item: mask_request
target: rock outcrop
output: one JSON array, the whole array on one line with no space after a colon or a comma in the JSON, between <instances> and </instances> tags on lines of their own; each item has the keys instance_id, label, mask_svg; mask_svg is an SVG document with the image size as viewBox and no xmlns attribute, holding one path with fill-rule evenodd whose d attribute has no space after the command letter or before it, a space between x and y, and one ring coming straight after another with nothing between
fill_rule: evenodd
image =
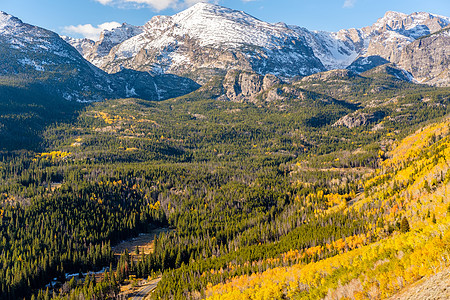
<instances>
[{"instance_id":1,"label":"rock outcrop","mask_svg":"<svg viewBox=\"0 0 450 300\"><path fill-rule=\"evenodd\" d=\"M362 111L358 111L351 114L349 114L343 117L333 124L333 126L343 126L347 127L351 129L357 127L362 126L379 121L380 119L384 118L385 114L382 112L366 113L360 112Z\"/></svg>"},{"instance_id":2,"label":"rock outcrop","mask_svg":"<svg viewBox=\"0 0 450 300\"><path fill-rule=\"evenodd\" d=\"M402 52L399 60L398 65L411 73L418 82L438 86L450 86L450 27L447 28L434 34L421 38L405 47Z\"/></svg>"},{"instance_id":3,"label":"rock outcrop","mask_svg":"<svg viewBox=\"0 0 450 300\"><path fill-rule=\"evenodd\" d=\"M275 76L270 74L263 76L259 74L255 73L245 72L235 70L231 70L225 75L223 82L223 86L224 94L228 100L236 102L258 102L257 96L263 92L268 90L277 85L283 83L280 79Z\"/></svg>"}]
</instances>

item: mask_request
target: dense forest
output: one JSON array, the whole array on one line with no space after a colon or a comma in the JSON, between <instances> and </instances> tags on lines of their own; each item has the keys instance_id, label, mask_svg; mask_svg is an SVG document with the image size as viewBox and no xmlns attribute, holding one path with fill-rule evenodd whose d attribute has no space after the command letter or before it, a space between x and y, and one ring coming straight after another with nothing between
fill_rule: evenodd
<instances>
[{"instance_id":1,"label":"dense forest","mask_svg":"<svg viewBox=\"0 0 450 300\"><path fill-rule=\"evenodd\" d=\"M434 242L425 233L435 231L446 215L448 203L440 198L431 202L448 183L448 122L444 121L449 109L450 90L406 83L384 75L368 75L348 78L332 88L324 81L300 81L279 86L302 90L301 99L292 94L273 102L240 103L217 100L213 92L201 90L182 97L158 102L135 99L111 100L77 107L78 113L63 122L59 116L50 123L31 131L40 137L26 150L16 141L2 145L0 165L0 299L111 299L119 297L120 284L132 277L145 278L163 274L153 295L155 299L199 299L209 297L241 299L247 292L257 298L278 297L321 298L355 279L365 288L354 290L362 293L374 285L382 297L392 294L397 288L363 281L373 275L361 271L379 260L391 258L391 242L406 243L411 230L423 228L422 250ZM113 255L111 247L120 241L159 227L172 229L156 237L154 252L134 261L126 251L119 259ZM347 116L378 116L356 126L343 126L337 121ZM364 261L349 272L345 262L374 251L380 255L375 259ZM417 130L424 135L413 139L423 144L408 144L408 136ZM13 111L1 114L1 120L16 120L17 114ZM103 270L105 274L100 281L88 273ZM325 268L337 269L329 277L325 276ZM411 282L424 274L419 272L404 282ZM381 249L374 249L373 243L382 241ZM416 184L427 195L416 194ZM408 255L419 255L396 245ZM279 284L273 286L273 278L279 278ZM431 169L437 180L431 180ZM343 263L340 269L332 264Z\"/></svg>"}]
</instances>

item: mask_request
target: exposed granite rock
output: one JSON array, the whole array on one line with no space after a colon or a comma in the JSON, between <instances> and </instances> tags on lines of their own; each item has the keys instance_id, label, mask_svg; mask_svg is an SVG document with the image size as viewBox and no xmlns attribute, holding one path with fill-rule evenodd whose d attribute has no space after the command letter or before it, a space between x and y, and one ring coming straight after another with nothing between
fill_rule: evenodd
<instances>
[{"instance_id":1,"label":"exposed granite rock","mask_svg":"<svg viewBox=\"0 0 450 300\"><path fill-rule=\"evenodd\" d=\"M97 65L101 62L103 58L109 54L113 47L143 32L142 27L130 25L123 22L122 26L110 30L106 30L102 32L99 39L89 51L82 53L84 57L95 65Z\"/></svg>"},{"instance_id":2,"label":"exposed granite rock","mask_svg":"<svg viewBox=\"0 0 450 300\"><path fill-rule=\"evenodd\" d=\"M273 86L281 84L282 82L279 78L272 74L268 74L264 76L263 81L263 90L267 90L273 87Z\"/></svg>"},{"instance_id":3,"label":"exposed granite rock","mask_svg":"<svg viewBox=\"0 0 450 300\"><path fill-rule=\"evenodd\" d=\"M347 127L351 129L357 127L367 125L367 124L376 122L383 118L385 116L384 112L378 111L379 112L369 113L363 113L359 111L352 113L345 116L340 119L335 123L334 122L333 126L343 126Z\"/></svg>"},{"instance_id":4,"label":"exposed granite rock","mask_svg":"<svg viewBox=\"0 0 450 300\"><path fill-rule=\"evenodd\" d=\"M73 47L81 54L88 53L92 50L95 45L95 41L85 38L81 39L77 39L66 36L61 36L62 39L68 43Z\"/></svg>"},{"instance_id":5,"label":"exposed granite rock","mask_svg":"<svg viewBox=\"0 0 450 300\"><path fill-rule=\"evenodd\" d=\"M388 11L384 16L371 26L361 29L372 37L366 51L363 56L379 56L393 63L399 63L402 49L415 40L423 36L436 32L440 30L449 24L449 19L441 16L423 12L418 12L408 15L392 11Z\"/></svg>"},{"instance_id":6,"label":"exposed granite rock","mask_svg":"<svg viewBox=\"0 0 450 300\"><path fill-rule=\"evenodd\" d=\"M401 57L398 64L413 75L418 82L437 86L450 86L450 27L447 28L439 32L423 38L419 39L405 47L402 52Z\"/></svg>"},{"instance_id":7,"label":"exposed granite rock","mask_svg":"<svg viewBox=\"0 0 450 300\"><path fill-rule=\"evenodd\" d=\"M267 95L265 95L267 101L272 101L279 98L279 94L283 93L282 90L274 87L283 83L280 79L275 76L270 74L265 76L252 72L248 72L236 70L229 70L225 76L222 83L225 98L221 97L221 99L227 99L236 102L259 102L258 96L264 92L269 91Z\"/></svg>"},{"instance_id":8,"label":"exposed granite rock","mask_svg":"<svg viewBox=\"0 0 450 300\"><path fill-rule=\"evenodd\" d=\"M260 93L263 89L263 84L264 76L254 73L243 72L232 70L227 73L224 79L223 84L224 89L226 95L229 100L237 102L242 102L247 101L254 102L256 95Z\"/></svg>"}]
</instances>

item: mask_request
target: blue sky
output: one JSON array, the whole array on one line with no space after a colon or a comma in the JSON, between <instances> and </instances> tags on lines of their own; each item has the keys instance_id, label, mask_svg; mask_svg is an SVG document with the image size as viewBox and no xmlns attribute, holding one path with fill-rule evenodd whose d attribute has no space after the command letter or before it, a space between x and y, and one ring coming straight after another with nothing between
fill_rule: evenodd
<instances>
[{"instance_id":1,"label":"blue sky","mask_svg":"<svg viewBox=\"0 0 450 300\"><path fill-rule=\"evenodd\" d=\"M87 36L96 37L101 29L113 27L120 23L126 22L135 25L143 25L155 15L171 15L180 11L197 2L203 2L198 0L0 0L0 9L17 17L28 23L40 26L67 35L75 37ZM282 22L302 26L312 30L320 30L335 31L345 28L360 28L371 24L381 17L389 10L410 13L417 11L426 11L450 17L450 0L307 0L211 0L211 1L227 7L244 11L262 20L270 22Z\"/></svg>"}]
</instances>

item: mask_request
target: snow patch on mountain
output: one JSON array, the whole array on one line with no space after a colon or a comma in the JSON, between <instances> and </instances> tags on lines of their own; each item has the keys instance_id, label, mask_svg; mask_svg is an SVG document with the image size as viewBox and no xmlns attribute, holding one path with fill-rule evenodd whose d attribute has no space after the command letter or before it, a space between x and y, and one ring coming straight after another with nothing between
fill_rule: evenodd
<instances>
[{"instance_id":1,"label":"snow patch on mountain","mask_svg":"<svg viewBox=\"0 0 450 300\"><path fill-rule=\"evenodd\" d=\"M22 58L24 59L19 59L18 62L25 66L26 65L34 67L35 70L38 71L45 71L45 68L40 64L39 64L33 60L32 60L28 58Z\"/></svg>"},{"instance_id":2,"label":"snow patch on mountain","mask_svg":"<svg viewBox=\"0 0 450 300\"><path fill-rule=\"evenodd\" d=\"M16 28L22 25L22 23L19 19L12 16L2 11L0 11L0 34L3 35L9 34L13 31L15 31L15 27Z\"/></svg>"},{"instance_id":3,"label":"snow patch on mountain","mask_svg":"<svg viewBox=\"0 0 450 300\"><path fill-rule=\"evenodd\" d=\"M243 12L233 10L220 6L207 3L198 3L190 8L173 16L157 16L152 18L144 27L144 31L141 35L133 37L120 45L116 53L121 58L129 58L136 55L144 46L147 49L163 49L171 46L175 47L181 44L179 37L189 36L189 38L197 40L200 47L227 48L238 48L244 45L249 45L271 49L279 48L282 43L290 40L299 38L300 36L297 32L286 27L261 21Z\"/></svg>"}]
</instances>

